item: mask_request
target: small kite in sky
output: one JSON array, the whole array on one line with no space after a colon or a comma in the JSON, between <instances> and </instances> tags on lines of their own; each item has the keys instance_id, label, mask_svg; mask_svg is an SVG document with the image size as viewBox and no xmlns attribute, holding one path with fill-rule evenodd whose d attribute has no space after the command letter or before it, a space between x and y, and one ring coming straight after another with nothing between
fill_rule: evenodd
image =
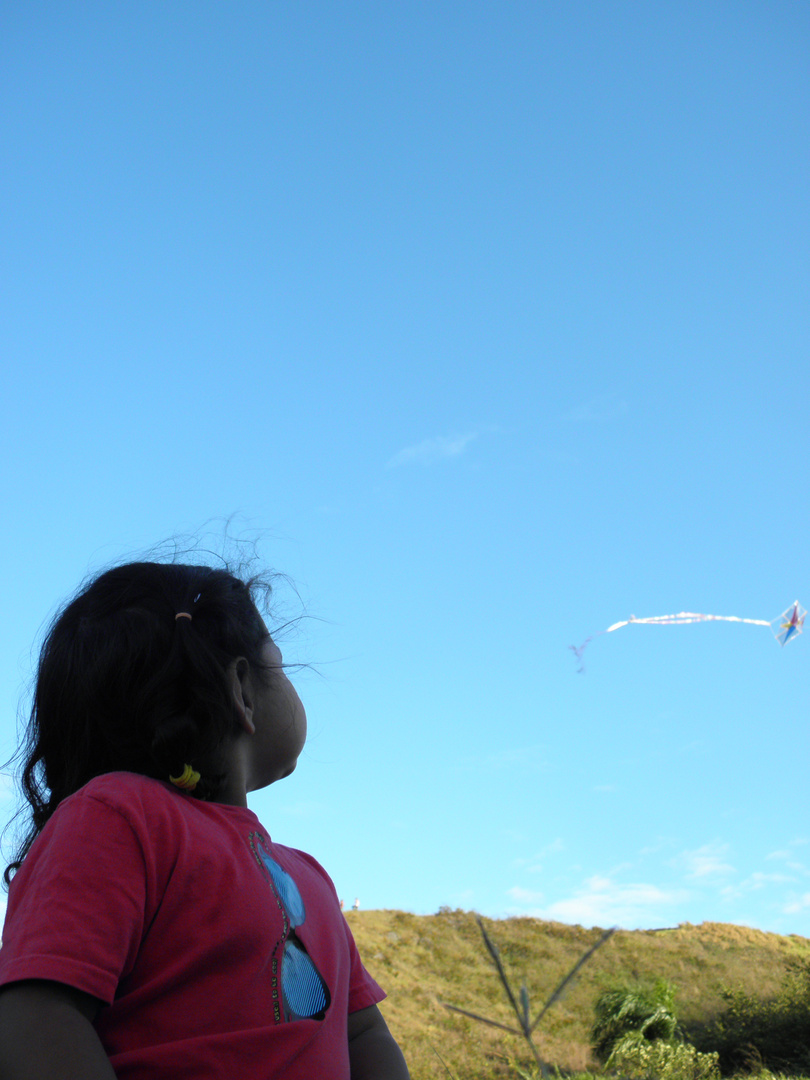
<instances>
[{"instance_id":1,"label":"small kite in sky","mask_svg":"<svg viewBox=\"0 0 810 1080\"><path fill-rule=\"evenodd\" d=\"M712 621L738 622L770 627L777 641L783 646L789 641L801 634L807 611L796 601L778 617L770 621L738 617L686 612L681 612L677 614L637 618L633 615L627 620L615 623L605 630L591 636L580 646L569 646L576 656L580 665L578 669L580 673L584 672L583 655L585 648L593 638L609 633L631 624L664 625L673 625Z\"/></svg>"}]
</instances>

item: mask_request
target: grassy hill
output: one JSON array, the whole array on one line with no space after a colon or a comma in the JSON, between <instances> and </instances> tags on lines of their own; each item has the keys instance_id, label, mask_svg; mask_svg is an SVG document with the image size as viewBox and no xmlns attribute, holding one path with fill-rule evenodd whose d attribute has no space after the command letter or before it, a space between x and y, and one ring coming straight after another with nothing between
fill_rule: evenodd
<instances>
[{"instance_id":1,"label":"grassy hill","mask_svg":"<svg viewBox=\"0 0 810 1080\"><path fill-rule=\"evenodd\" d=\"M382 1009L409 1062L413 1080L448 1078L438 1053L460 1080L514 1076L508 1061L530 1062L520 1039L442 1008L443 1001L513 1026L515 1021L472 912L444 910L429 917L394 911L350 911L346 915L367 968L389 994ZM722 1011L721 988L733 985L766 998L776 993L792 959L810 959L810 940L793 935L786 937L727 924L706 923L652 931L618 931L589 961L561 1001L551 1009L538 1029L536 1040L546 1061L565 1070L582 1070L595 1064L590 1054L588 1032L597 995L611 978L665 978L677 986L677 1013L688 1030ZM601 931L526 918L484 921L514 985L527 984L534 1014L574 963L601 935Z\"/></svg>"}]
</instances>

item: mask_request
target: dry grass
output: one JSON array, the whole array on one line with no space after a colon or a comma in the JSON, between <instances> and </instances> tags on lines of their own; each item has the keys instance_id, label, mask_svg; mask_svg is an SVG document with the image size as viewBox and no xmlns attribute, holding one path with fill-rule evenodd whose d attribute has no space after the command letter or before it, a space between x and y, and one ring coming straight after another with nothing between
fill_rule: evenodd
<instances>
[{"instance_id":1,"label":"dry grass","mask_svg":"<svg viewBox=\"0 0 810 1080\"><path fill-rule=\"evenodd\" d=\"M432 916L418 916L396 911L353 911L346 914L367 968L390 995L381 1009L404 1049L414 1080L447 1080L447 1072L436 1051L460 1080L513 1077L509 1059L529 1065L530 1057L522 1040L443 1009L441 1000L512 1026L516 1023L494 966L483 943L474 912L444 911ZM576 1071L595 1066L587 1041L596 996L611 977L666 978L678 987L677 1010L684 1024L705 1020L721 1009L720 989L731 984L766 997L777 992L790 957L810 957L810 940L795 936L785 937L725 924L708 923L661 931L620 931L586 964L564 997L546 1014L534 1037L545 1060L562 1069ZM601 931L524 918L484 921L514 985L526 984L532 1001L543 1002L566 973L601 936Z\"/></svg>"}]
</instances>

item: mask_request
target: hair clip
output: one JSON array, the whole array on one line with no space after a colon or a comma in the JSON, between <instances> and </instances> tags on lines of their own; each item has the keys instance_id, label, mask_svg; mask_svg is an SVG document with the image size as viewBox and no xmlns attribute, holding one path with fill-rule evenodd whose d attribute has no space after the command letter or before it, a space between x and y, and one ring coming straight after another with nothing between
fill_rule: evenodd
<instances>
[{"instance_id":1,"label":"hair clip","mask_svg":"<svg viewBox=\"0 0 810 1080\"><path fill-rule=\"evenodd\" d=\"M192 621L192 615L187 612L178 612L175 616L175 621L176 621L182 618L186 618Z\"/></svg>"},{"instance_id":2,"label":"hair clip","mask_svg":"<svg viewBox=\"0 0 810 1080\"><path fill-rule=\"evenodd\" d=\"M170 782L179 788L186 791L193 791L196 787L202 775L193 769L191 765L185 764L182 774L179 777L169 776Z\"/></svg>"}]
</instances>

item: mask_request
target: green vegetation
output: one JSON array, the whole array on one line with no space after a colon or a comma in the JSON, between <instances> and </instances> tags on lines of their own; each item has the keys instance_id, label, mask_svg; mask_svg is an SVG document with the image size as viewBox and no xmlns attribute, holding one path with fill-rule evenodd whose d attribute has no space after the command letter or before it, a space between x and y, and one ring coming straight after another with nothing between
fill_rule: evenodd
<instances>
[{"instance_id":1,"label":"green vegetation","mask_svg":"<svg viewBox=\"0 0 810 1080\"><path fill-rule=\"evenodd\" d=\"M594 1052L608 1071L627 1077L654 1077L658 1080L719 1080L719 1056L716 1052L702 1053L685 1040L675 1013L675 987L664 979L658 979L651 983L619 983L605 990L596 998L595 1019L591 1033Z\"/></svg>"},{"instance_id":2,"label":"green vegetation","mask_svg":"<svg viewBox=\"0 0 810 1080\"><path fill-rule=\"evenodd\" d=\"M653 1077L657 1080L719 1080L718 1053L702 1053L689 1043L647 1039L639 1032L632 1032L622 1038L616 1045L607 1063L607 1069L624 1077Z\"/></svg>"},{"instance_id":3,"label":"green vegetation","mask_svg":"<svg viewBox=\"0 0 810 1080\"><path fill-rule=\"evenodd\" d=\"M725 1008L705 1024L695 1024L694 1041L701 1046L709 1046L719 1052L721 1068L728 1073L742 1069L749 1070L765 1063L769 1068L795 1072L810 1072L810 961L806 958L790 961L777 994L766 998L740 987L726 989L721 993Z\"/></svg>"},{"instance_id":4,"label":"green vegetation","mask_svg":"<svg viewBox=\"0 0 810 1080\"><path fill-rule=\"evenodd\" d=\"M628 1044L635 1047L638 1041L649 1042L660 1040L671 1043L675 1040L678 1029L674 1003L675 989L671 983L659 978L651 984L618 984L604 990L598 997L595 1004L595 1020L591 1031L592 1045L595 1055L603 1064L614 1058L614 1052L618 1044L625 1043L627 1035L639 1036Z\"/></svg>"},{"instance_id":5,"label":"green vegetation","mask_svg":"<svg viewBox=\"0 0 810 1080\"><path fill-rule=\"evenodd\" d=\"M777 1080L775 1075L760 1072L763 1065L794 1077L809 1070L767 1046L750 1052L747 1060L734 1059L712 1040L724 1036L729 1047L740 1033L740 1016L749 1024L742 1034L758 1036L774 1016L806 1015L810 999L807 990L810 940L794 936L786 937L724 924L685 925L667 931L618 931L581 969L562 997L547 1013L532 1034L542 1058L566 1080L600 1068L590 1048L597 998L623 978L641 985L661 979L677 987L679 1021L685 1037L701 1052L719 1050L722 1070L754 1066L763 1080ZM502 1080L538 1076L538 1067L524 1039L442 1007L442 1001L514 1029L515 1016L473 913L445 909L430 917L392 911L348 912L347 917L368 969L390 994L381 1009L405 1050L414 1080ZM546 1001L563 978L603 934L599 931L523 918L482 922L498 951L513 986L525 985L530 1001ZM706 1066L690 1049L672 1052L656 1049L662 1056L647 1074L662 1080L707 1080L710 1074L687 1070ZM764 1025L753 1027L758 1008L766 1008ZM805 1030L804 1049L810 1047Z\"/></svg>"}]
</instances>

